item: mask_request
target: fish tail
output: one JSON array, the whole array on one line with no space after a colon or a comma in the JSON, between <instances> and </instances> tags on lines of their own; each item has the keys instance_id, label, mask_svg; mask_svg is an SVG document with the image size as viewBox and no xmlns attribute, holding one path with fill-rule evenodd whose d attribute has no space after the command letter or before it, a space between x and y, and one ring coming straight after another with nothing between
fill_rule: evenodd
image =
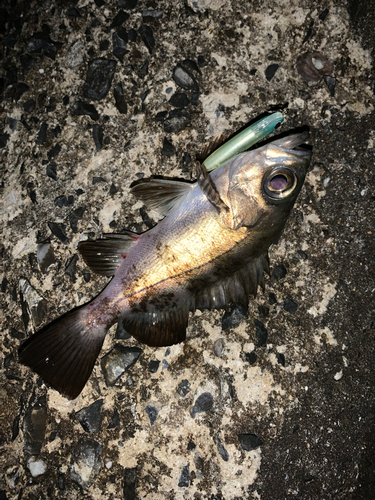
<instances>
[{"instance_id":1,"label":"fish tail","mask_svg":"<svg viewBox=\"0 0 375 500\"><path fill-rule=\"evenodd\" d=\"M19 361L28 366L42 377L44 381L69 399L74 399L79 395L89 378L102 346L108 326L96 323L93 325L90 321L89 306L84 306L67 313L40 330L23 343L19 349Z\"/></svg>"}]
</instances>

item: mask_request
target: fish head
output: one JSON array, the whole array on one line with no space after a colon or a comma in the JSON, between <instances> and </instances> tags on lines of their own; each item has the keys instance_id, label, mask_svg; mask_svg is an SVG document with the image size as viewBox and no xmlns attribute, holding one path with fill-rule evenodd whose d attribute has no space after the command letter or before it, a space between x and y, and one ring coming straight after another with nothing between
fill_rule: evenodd
<instances>
[{"instance_id":1,"label":"fish head","mask_svg":"<svg viewBox=\"0 0 375 500\"><path fill-rule=\"evenodd\" d=\"M229 171L229 178L227 200L229 211L227 215L227 220L232 228L237 230L242 227L254 230L260 233L269 235L270 240L276 240L283 228L292 208L303 185L312 153L311 150L298 147L307 141L309 137L308 131L274 141L253 151L239 155L234 159Z\"/></svg>"}]
</instances>

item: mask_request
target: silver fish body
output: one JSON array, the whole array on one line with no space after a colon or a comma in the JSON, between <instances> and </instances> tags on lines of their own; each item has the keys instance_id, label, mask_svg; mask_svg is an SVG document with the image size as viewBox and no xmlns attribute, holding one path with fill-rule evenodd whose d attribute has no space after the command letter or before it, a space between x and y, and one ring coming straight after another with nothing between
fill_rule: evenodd
<instances>
[{"instance_id":1,"label":"silver fish body","mask_svg":"<svg viewBox=\"0 0 375 500\"><path fill-rule=\"evenodd\" d=\"M63 316L27 340L20 349L20 360L42 376L44 380L67 397L74 398L80 393L90 375L106 334L111 325L122 319L127 330L138 340L152 346L170 345L184 340L190 311L223 307L233 302L247 305L249 294L256 295L257 287L264 284L263 272L268 270L268 249L279 237L304 181L311 154L309 150L299 148L308 138L307 132L278 140L253 151L239 154L208 174L202 165L198 164L198 179L195 183L161 180L142 181L133 187L133 194L166 217L150 230L142 234L107 235L103 240L81 242L79 249L85 261L95 272L114 277L105 289L91 302Z\"/></svg>"}]
</instances>

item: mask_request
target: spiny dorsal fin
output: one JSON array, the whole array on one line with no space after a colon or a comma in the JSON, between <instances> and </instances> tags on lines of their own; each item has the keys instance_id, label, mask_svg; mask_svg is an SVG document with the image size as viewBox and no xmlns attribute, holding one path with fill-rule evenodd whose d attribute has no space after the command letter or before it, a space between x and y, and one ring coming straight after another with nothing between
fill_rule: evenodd
<instances>
[{"instance_id":1,"label":"spiny dorsal fin","mask_svg":"<svg viewBox=\"0 0 375 500\"><path fill-rule=\"evenodd\" d=\"M204 166L198 161L196 161L197 181L200 188L206 197L210 202L219 212L223 211L227 212L229 210L227 206L221 199L218 193L215 185L213 181Z\"/></svg>"},{"instance_id":2,"label":"spiny dorsal fin","mask_svg":"<svg viewBox=\"0 0 375 500\"><path fill-rule=\"evenodd\" d=\"M220 135L208 143L203 149L200 155L199 154L197 158L202 164L204 161L209 156L225 142L225 139L223 134Z\"/></svg>"},{"instance_id":3,"label":"spiny dorsal fin","mask_svg":"<svg viewBox=\"0 0 375 500\"><path fill-rule=\"evenodd\" d=\"M125 234L105 234L103 239L92 241L87 240L83 241L78 244L78 249L82 256L85 263L89 266L91 270L97 274L107 276L113 276L116 270L126 256L130 248L140 237L134 233L128 232Z\"/></svg>"},{"instance_id":4,"label":"spiny dorsal fin","mask_svg":"<svg viewBox=\"0 0 375 500\"><path fill-rule=\"evenodd\" d=\"M131 193L145 203L148 208L155 210L162 215L166 215L176 206L180 203L185 196L192 188L192 184L184 181L179 181L160 179L155 179L151 178L140 181L131 188Z\"/></svg>"}]
</instances>

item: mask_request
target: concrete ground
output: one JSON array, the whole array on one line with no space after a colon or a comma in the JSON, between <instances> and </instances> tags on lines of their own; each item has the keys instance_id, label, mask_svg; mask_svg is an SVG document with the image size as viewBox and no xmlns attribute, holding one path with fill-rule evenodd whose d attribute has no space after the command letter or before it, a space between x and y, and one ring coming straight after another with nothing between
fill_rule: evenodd
<instances>
[{"instance_id":1,"label":"concrete ground","mask_svg":"<svg viewBox=\"0 0 375 500\"><path fill-rule=\"evenodd\" d=\"M148 0L2 1L0 6L1 90L0 150L2 179L2 242L0 405L0 499L262 499L372 499L374 495L374 229L374 2L311 1L186 0L182 2ZM75 401L66 400L18 361L17 348L31 332L101 292L108 280L91 274L76 250L80 239L128 229L144 232L158 219L128 192L132 181L153 175L194 179L194 160L206 144L221 133L227 136L272 110L282 110L286 118L278 132L309 126L314 155L307 179L279 243L270 250L271 276L256 299L250 298L248 315L234 306L231 311L199 311L190 317L187 342L167 348L150 348L130 339L120 328L112 327L87 386ZM111 366L123 374L117 379L108 377Z\"/></svg>"}]
</instances>

